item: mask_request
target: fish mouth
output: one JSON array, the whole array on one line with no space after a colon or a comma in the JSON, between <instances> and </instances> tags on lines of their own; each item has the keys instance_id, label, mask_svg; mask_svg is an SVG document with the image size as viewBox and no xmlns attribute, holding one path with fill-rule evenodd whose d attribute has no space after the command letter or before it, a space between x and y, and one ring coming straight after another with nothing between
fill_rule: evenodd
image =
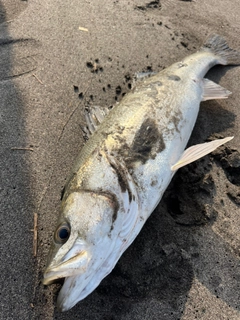
<instances>
[{"instance_id":1,"label":"fish mouth","mask_svg":"<svg viewBox=\"0 0 240 320\"><path fill-rule=\"evenodd\" d=\"M113 246L105 257L100 259L97 255L93 256L87 267L85 272L74 276L66 277L63 285L59 293L57 301L57 308L61 311L66 311L72 308L77 303L85 298L97 288L100 283L112 270L115 266L122 252L121 250L116 250L116 246L114 244ZM118 244L121 244L121 240Z\"/></svg>"},{"instance_id":2,"label":"fish mouth","mask_svg":"<svg viewBox=\"0 0 240 320\"><path fill-rule=\"evenodd\" d=\"M100 283L105 276L111 272L112 268L109 270L105 270L105 262L96 270L91 270L91 268L85 273L74 276L66 277L63 285L59 293L57 300L57 306L58 310L62 312L66 311L70 309L74 306L80 301L87 297Z\"/></svg>"},{"instance_id":3,"label":"fish mouth","mask_svg":"<svg viewBox=\"0 0 240 320\"><path fill-rule=\"evenodd\" d=\"M43 285L49 285L53 283L57 280L61 278L65 278L75 276L83 273L86 272L89 260L89 255L87 251L82 251L68 259L65 258L61 263L56 264L55 260L48 266L44 273L42 281Z\"/></svg>"},{"instance_id":4,"label":"fish mouth","mask_svg":"<svg viewBox=\"0 0 240 320\"><path fill-rule=\"evenodd\" d=\"M92 292L100 283L105 276L110 273L112 269L116 262L115 260L112 267L107 261L102 261L91 259L86 251L85 252L81 252L73 257L57 265L50 264L46 270L42 282L45 286L55 282L61 278L65 278L63 285L59 293L57 301L57 307L59 311L66 311L70 309L78 302L82 300Z\"/></svg>"},{"instance_id":5,"label":"fish mouth","mask_svg":"<svg viewBox=\"0 0 240 320\"><path fill-rule=\"evenodd\" d=\"M89 290L86 290L90 281L92 277L81 274L82 275L78 275L65 278L64 283L59 293L57 300L57 307L59 311L63 312L69 310L81 300L82 300L89 294ZM88 292L85 295L84 292ZM91 290L92 291L95 289Z\"/></svg>"}]
</instances>

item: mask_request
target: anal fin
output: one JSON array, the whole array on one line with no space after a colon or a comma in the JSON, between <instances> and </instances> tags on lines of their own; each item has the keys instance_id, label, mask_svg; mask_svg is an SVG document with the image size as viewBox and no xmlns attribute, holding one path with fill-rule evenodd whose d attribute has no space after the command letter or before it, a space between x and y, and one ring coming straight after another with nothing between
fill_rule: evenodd
<instances>
[{"instance_id":1,"label":"anal fin","mask_svg":"<svg viewBox=\"0 0 240 320\"><path fill-rule=\"evenodd\" d=\"M202 157L210 153L220 146L229 141L233 139L233 137L227 137L223 139L219 139L212 141L192 146L185 150L181 157L179 161L171 167L172 172L173 171L177 170L182 167L201 158Z\"/></svg>"},{"instance_id":2,"label":"anal fin","mask_svg":"<svg viewBox=\"0 0 240 320\"><path fill-rule=\"evenodd\" d=\"M212 81L208 79L204 78L203 81L203 92L202 101L210 100L215 99L223 99L228 98L228 97L231 93L231 92L219 85Z\"/></svg>"}]
</instances>

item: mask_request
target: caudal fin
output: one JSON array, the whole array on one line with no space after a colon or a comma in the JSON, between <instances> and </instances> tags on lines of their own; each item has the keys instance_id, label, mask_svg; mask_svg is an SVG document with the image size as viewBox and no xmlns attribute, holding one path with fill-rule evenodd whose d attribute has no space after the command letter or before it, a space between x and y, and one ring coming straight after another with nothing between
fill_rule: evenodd
<instances>
[{"instance_id":1,"label":"caudal fin","mask_svg":"<svg viewBox=\"0 0 240 320\"><path fill-rule=\"evenodd\" d=\"M205 51L209 51L213 53L217 56L219 60L219 64L228 65L240 65L240 52L236 50L231 49L228 45L224 38L221 36L216 34L212 34L214 35L209 36L203 45L201 49L201 50Z\"/></svg>"}]
</instances>

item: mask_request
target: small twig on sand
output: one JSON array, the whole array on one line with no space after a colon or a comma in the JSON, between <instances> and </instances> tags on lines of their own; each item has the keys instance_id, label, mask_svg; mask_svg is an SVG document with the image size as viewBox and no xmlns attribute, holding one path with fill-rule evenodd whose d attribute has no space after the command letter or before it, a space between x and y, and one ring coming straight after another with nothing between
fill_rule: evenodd
<instances>
[{"instance_id":1,"label":"small twig on sand","mask_svg":"<svg viewBox=\"0 0 240 320\"><path fill-rule=\"evenodd\" d=\"M63 133L65 129L65 128L69 122L76 111L79 107L79 105L76 107L75 108L71 113L63 127L58 139L58 142L61 140ZM91 84L91 82L83 94L84 97L85 95L89 89Z\"/></svg>"},{"instance_id":2,"label":"small twig on sand","mask_svg":"<svg viewBox=\"0 0 240 320\"><path fill-rule=\"evenodd\" d=\"M33 148L27 147L11 147L11 150L21 150L32 151L33 153L34 149Z\"/></svg>"},{"instance_id":3,"label":"small twig on sand","mask_svg":"<svg viewBox=\"0 0 240 320\"><path fill-rule=\"evenodd\" d=\"M34 74L31 75L37 79L39 83L43 85L43 82Z\"/></svg>"},{"instance_id":4,"label":"small twig on sand","mask_svg":"<svg viewBox=\"0 0 240 320\"><path fill-rule=\"evenodd\" d=\"M33 236L33 252L35 258L37 255L37 223L38 217L37 213L34 213L34 221Z\"/></svg>"}]
</instances>

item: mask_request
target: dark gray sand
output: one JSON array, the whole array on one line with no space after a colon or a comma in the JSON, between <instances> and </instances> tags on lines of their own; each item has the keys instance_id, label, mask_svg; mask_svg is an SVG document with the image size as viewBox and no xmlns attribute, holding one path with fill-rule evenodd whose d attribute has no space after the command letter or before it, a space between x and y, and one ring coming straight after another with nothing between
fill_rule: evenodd
<instances>
[{"instance_id":1,"label":"dark gray sand","mask_svg":"<svg viewBox=\"0 0 240 320\"><path fill-rule=\"evenodd\" d=\"M0 0L0 168L1 176L0 187L1 219L0 242L0 319L61 319L148 320L240 319L240 104L240 67L214 67L207 77L219 83L234 93L226 100L203 102L190 144L200 143L210 138L234 135L235 139L214 153L178 171L160 203L135 241L122 257L113 271L92 294L69 311L61 314L55 308L57 294L61 285L42 287L41 280L52 235L58 214L61 192L73 162L84 142L81 128L84 124L83 110L85 106L98 105L110 107L130 90L134 73L149 70L158 71L198 49L208 33L218 33L224 36L231 46L240 50L240 2L236 0L164 1L96 0L92 1L72 0L59 1L41 0ZM38 213L38 245L37 257L33 257L33 214ZM28 148L23 150L11 148Z\"/></svg>"}]
</instances>

